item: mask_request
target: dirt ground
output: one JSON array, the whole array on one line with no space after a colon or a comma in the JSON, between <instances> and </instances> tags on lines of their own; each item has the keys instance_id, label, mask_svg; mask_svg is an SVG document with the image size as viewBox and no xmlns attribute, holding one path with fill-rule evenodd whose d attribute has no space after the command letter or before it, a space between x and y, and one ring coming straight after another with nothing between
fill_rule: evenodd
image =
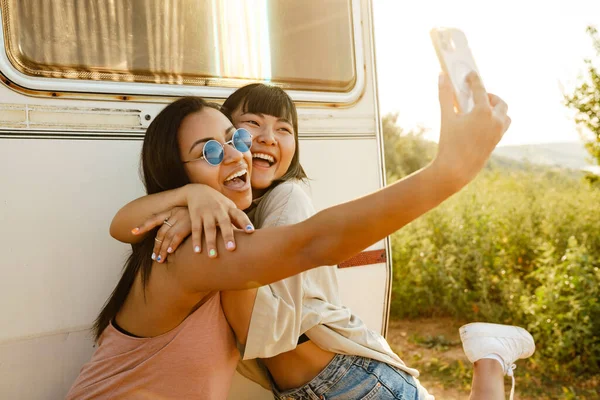
<instances>
[{"instance_id":1,"label":"dirt ground","mask_svg":"<svg viewBox=\"0 0 600 400\"><path fill-rule=\"evenodd\" d=\"M458 331L460 324L450 318L440 318L438 319L424 319L412 321L390 321L387 338L393 350L411 367L415 361L422 365L424 360L436 359L445 362L451 362L455 360L460 360L469 368L470 364L463 352ZM468 399L469 391L465 389L446 387L437 379L432 374L428 374L424 368L420 368L421 375L419 379L425 388L438 399L450 400L459 399ZM443 336L447 341L454 343L443 350L435 347L429 348L414 342L416 337L425 337L428 335L434 337Z\"/></svg>"},{"instance_id":2,"label":"dirt ground","mask_svg":"<svg viewBox=\"0 0 600 400\"><path fill-rule=\"evenodd\" d=\"M464 354L458 331L461 323L450 318L428 318L415 320L390 321L387 338L393 350L410 366L419 370L421 374L419 379L425 388L439 400L469 399L472 365ZM515 400L579 399L583 400L600 399L600 376L584 377L578 381L577 377L567 382L540 378L539 373L527 362L520 360L515 371ZM510 377L505 377L505 391L507 400L510 391L511 381Z\"/></svg>"}]
</instances>

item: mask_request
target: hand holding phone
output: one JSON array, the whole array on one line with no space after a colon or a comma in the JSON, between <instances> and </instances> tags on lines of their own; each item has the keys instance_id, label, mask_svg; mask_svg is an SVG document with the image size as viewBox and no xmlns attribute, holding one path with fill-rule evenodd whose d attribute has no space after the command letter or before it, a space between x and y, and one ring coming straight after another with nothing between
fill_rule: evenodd
<instances>
[{"instance_id":1,"label":"hand holding phone","mask_svg":"<svg viewBox=\"0 0 600 400\"><path fill-rule=\"evenodd\" d=\"M473 95L466 80L467 75L474 70L479 76L479 72L469 46L465 35L461 30L453 28L435 28L430 31L430 35L440 63L443 71L448 75L454 89L456 106L459 112L464 113L470 112L474 106Z\"/></svg>"}]
</instances>

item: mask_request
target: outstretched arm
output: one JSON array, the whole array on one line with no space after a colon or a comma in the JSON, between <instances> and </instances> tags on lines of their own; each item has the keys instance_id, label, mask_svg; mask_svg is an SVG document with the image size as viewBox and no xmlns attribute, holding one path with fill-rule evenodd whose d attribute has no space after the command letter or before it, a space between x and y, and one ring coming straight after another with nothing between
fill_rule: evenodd
<instances>
[{"instance_id":1,"label":"outstretched arm","mask_svg":"<svg viewBox=\"0 0 600 400\"><path fill-rule=\"evenodd\" d=\"M190 243L185 243L172 259L174 266L170 271L184 288L194 291L245 289L264 285L321 265L334 265L346 259L395 231L436 206L462 188L476 176L510 124L505 103L497 97L486 93L479 79L475 74L470 74L469 79L474 95L475 106L469 114L459 115L454 110L452 89L447 81L441 79L440 96L442 119L439 148L436 158L430 165L410 176L370 195L320 212L313 217L301 223L289 226L260 230L252 235L236 235L239 250L216 259L209 259L203 255L194 254Z\"/></svg>"}]
</instances>

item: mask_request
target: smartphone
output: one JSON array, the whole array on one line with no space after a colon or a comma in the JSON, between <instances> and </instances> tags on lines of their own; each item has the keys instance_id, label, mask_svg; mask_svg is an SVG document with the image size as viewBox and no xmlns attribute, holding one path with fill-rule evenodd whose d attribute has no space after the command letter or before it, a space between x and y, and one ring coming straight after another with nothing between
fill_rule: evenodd
<instances>
[{"instance_id":1,"label":"smartphone","mask_svg":"<svg viewBox=\"0 0 600 400\"><path fill-rule=\"evenodd\" d=\"M442 69L448 76L454 88L455 100L455 105L460 113L467 113L471 111L474 105L472 93L465 77L472 71L479 73L465 35L461 30L454 28L447 28L441 27L430 30L430 36Z\"/></svg>"}]
</instances>

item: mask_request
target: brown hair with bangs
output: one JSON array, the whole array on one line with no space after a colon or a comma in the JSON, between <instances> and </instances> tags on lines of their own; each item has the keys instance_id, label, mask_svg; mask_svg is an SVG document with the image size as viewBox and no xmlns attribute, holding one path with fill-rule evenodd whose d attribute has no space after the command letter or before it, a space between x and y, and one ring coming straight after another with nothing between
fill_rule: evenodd
<instances>
[{"instance_id":1,"label":"brown hair with bangs","mask_svg":"<svg viewBox=\"0 0 600 400\"><path fill-rule=\"evenodd\" d=\"M232 114L241 104L243 112L268 115L289 120L294 130L295 150L290 166L284 175L280 178L272 183L270 189L281 183L291 179L306 180L307 176L303 168L300 163L299 154L298 125L298 117L296 108L292 100L285 91L278 87L259 83L253 83L240 88L227 98L220 111L232 121Z\"/></svg>"}]
</instances>

